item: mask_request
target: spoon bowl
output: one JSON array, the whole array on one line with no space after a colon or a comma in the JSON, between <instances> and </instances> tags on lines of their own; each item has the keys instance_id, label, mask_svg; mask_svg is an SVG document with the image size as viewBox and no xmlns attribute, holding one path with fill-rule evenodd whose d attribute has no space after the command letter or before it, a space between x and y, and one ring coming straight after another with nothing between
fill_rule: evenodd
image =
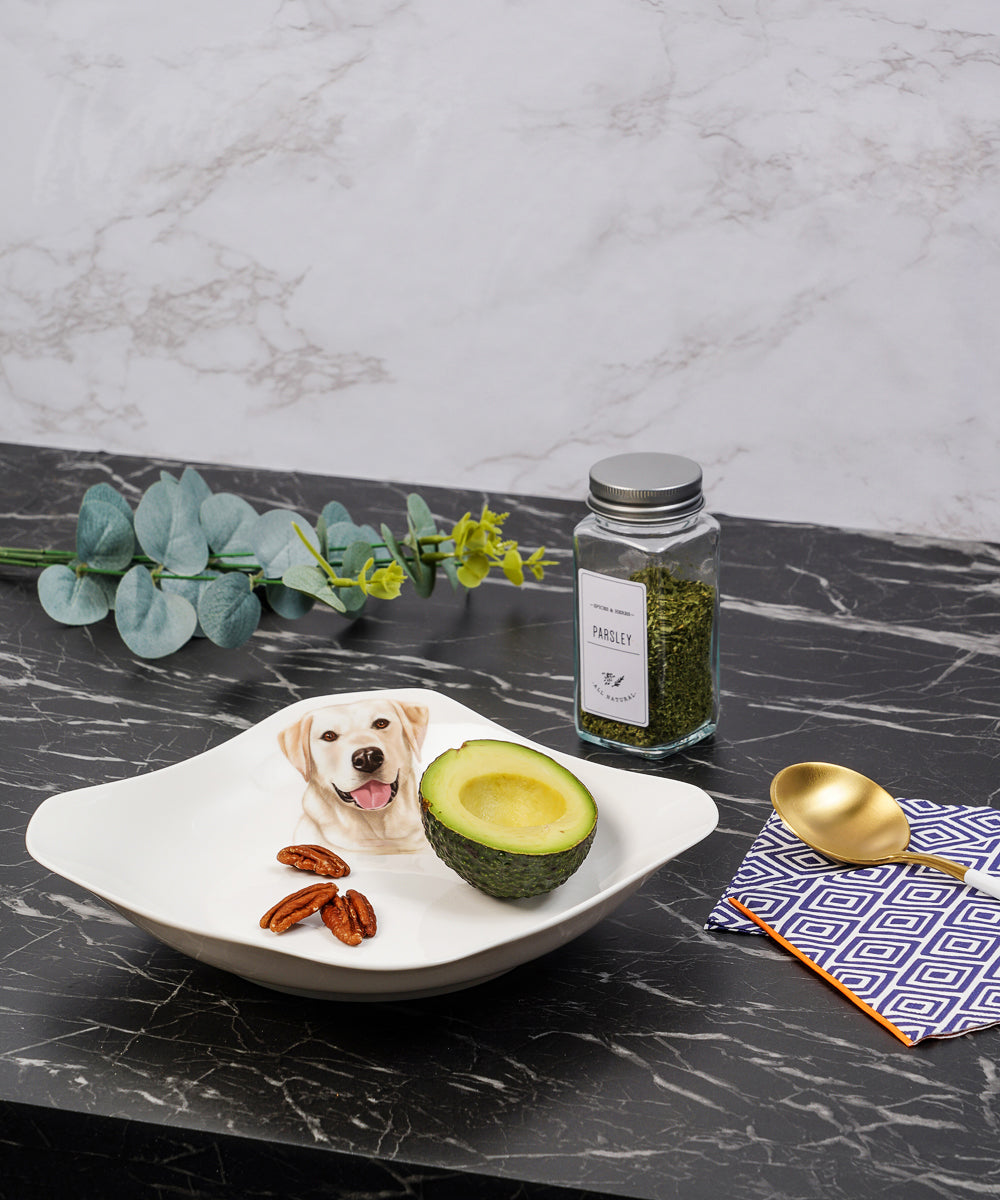
<instances>
[{"instance_id":1,"label":"spoon bowl","mask_svg":"<svg viewBox=\"0 0 1000 1200\"><path fill-rule=\"evenodd\" d=\"M908 850L910 829L905 813L894 798L878 784L849 768L822 762L803 762L786 767L773 778L770 789L772 805L783 823L805 843L822 855L835 861L857 866L868 866L889 863L906 863L932 867L1000 899L1000 879L937 856Z\"/></svg>"},{"instance_id":2,"label":"spoon bowl","mask_svg":"<svg viewBox=\"0 0 1000 1200\"><path fill-rule=\"evenodd\" d=\"M776 775L771 785L771 802L784 823L812 848L834 860L851 863L875 862L883 858L906 850L910 839L910 828L905 814L893 797L875 782L850 769L826 763L806 762L787 767Z\"/></svg>"}]
</instances>

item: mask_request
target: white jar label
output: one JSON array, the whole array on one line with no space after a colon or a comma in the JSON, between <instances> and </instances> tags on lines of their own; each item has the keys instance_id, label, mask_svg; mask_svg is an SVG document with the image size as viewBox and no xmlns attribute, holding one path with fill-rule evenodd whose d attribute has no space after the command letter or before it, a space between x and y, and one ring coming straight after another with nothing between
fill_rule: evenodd
<instances>
[{"instance_id":1,"label":"white jar label","mask_svg":"<svg viewBox=\"0 0 1000 1200\"><path fill-rule=\"evenodd\" d=\"M644 727L648 725L648 682L646 588L642 583L619 579L582 569L578 571L580 701L582 709L590 714Z\"/></svg>"}]
</instances>

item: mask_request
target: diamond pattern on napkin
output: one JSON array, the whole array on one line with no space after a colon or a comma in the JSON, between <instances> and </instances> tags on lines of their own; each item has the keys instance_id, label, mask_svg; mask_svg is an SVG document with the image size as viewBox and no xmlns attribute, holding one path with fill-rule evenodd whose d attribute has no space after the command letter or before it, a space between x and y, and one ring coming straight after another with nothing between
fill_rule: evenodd
<instances>
[{"instance_id":1,"label":"diamond pattern on napkin","mask_svg":"<svg viewBox=\"0 0 1000 1200\"><path fill-rule=\"evenodd\" d=\"M889 865L860 869L837 865L807 847L772 813L731 883L710 915L705 928L771 935L909 1045L930 1037L948 1037L1000 1022L1000 902L928 867ZM993 874L1000 873L1000 812L989 808L937 805L924 800L900 799L911 826L910 848L940 855Z\"/></svg>"}]
</instances>

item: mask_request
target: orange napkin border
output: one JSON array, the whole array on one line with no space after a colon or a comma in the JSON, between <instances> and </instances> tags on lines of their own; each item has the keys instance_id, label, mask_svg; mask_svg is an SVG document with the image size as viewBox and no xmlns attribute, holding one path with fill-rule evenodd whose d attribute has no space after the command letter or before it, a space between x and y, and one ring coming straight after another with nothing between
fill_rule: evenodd
<instances>
[{"instance_id":1,"label":"orange napkin border","mask_svg":"<svg viewBox=\"0 0 1000 1200\"><path fill-rule=\"evenodd\" d=\"M917 1043L875 1009L780 934L735 897L730 896L727 901L744 916L753 922L785 949L814 971L856 1005L865 1013L883 1026L907 1046L912 1047Z\"/></svg>"}]
</instances>

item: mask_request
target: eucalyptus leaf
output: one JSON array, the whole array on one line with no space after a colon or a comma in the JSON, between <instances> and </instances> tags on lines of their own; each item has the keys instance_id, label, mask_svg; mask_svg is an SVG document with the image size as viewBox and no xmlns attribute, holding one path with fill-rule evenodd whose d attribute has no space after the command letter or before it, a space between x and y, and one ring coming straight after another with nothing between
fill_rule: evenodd
<instances>
[{"instance_id":1,"label":"eucalyptus leaf","mask_svg":"<svg viewBox=\"0 0 1000 1200\"><path fill-rule=\"evenodd\" d=\"M83 495L81 506L91 500L98 500L112 504L121 511L124 516L132 523L133 515L131 506L126 498L109 484L103 482L91 486Z\"/></svg>"},{"instance_id":2,"label":"eucalyptus leaf","mask_svg":"<svg viewBox=\"0 0 1000 1200\"><path fill-rule=\"evenodd\" d=\"M106 597L109 611L114 611L117 590L121 578L119 574L107 575L92 573L87 576L95 585L99 587Z\"/></svg>"},{"instance_id":3,"label":"eucalyptus leaf","mask_svg":"<svg viewBox=\"0 0 1000 1200\"><path fill-rule=\"evenodd\" d=\"M390 529L384 523L381 528L382 538L386 545L393 560L398 563L412 583L415 591L422 597L430 595L434 585L434 564L427 564L420 561L416 553L412 550L407 554Z\"/></svg>"},{"instance_id":4,"label":"eucalyptus leaf","mask_svg":"<svg viewBox=\"0 0 1000 1200\"><path fill-rule=\"evenodd\" d=\"M325 572L318 565L299 564L286 569L281 580L286 587L305 594L343 614L347 610Z\"/></svg>"},{"instance_id":5,"label":"eucalyptus leaf","mask_svg":"<svg viewBox=\"0 0 1000 1200\"><path fill-rule=\"evenodd\" d=\"M352 523L352 520L346 507L338 501L330 501L323 508L321 515L327 526L340 523Z\"/></svg>"},{"instance_id":6,"label":"eucalyptus leaf","mask_svg":"<svg viewBox=\"0 0 1000 1200\"><path fill-rule=\"evenodd\" d=\"M210 496L202 502L199 510L200 520L212 552L216 554L246 554L250 560L254 553L252 544L251 531L258 518L256 510L240 496L230 493L218 493Z\"/></svg>"},{"instance_id":7,"label":"eucalyptus leaf","mask_svg":"<svg viewBox=\"0 0 1000 1200\"><path fill-rule=\"evenodd\" d=\"M357 576L373 553L371 544L367 541L357 540L348 545L342 557L341 575L348 578ZM348 614L357 614L364 606L368 598L359 586L339 587L335 589Z\"/></svg>"},{"instance_id":8,"label":"eucalyptus leaf","mask_svg":"<svg viewBox=\"0 0 1000 1200\"><path fill-rule=\"evenodd\" d=\"M436 564L450 582L454 591L458 591L461 585L458 576L459 567L454 558L446 558ZM439 553L455 553L455 544L452 540L438 544Z\"/></svg>"},{"instance_id":9,"label":"eucalyptus leaf","mask_svg":"<svg viewBox=\"0 0 1000 1200\"><path fill-rule=\"evenodd\" d=\"M436 563L421 563L419 567L419 574L415 575L413 581L414 590L419 597L428 598L433 592L436 580Z\"/></svg>"},{"instance_id":10,"label":"eucalyptus leaf","mask_svg":"<svg viewBox=\"0 0 1000 1200\"><path fill-rule=\"evenodd\" d=\"M253 591L248 576L235 572L223 575L204 586L198 598L197 615L206 636L220 647L231 649L239 646L249 639L258 626L261 613L260 601Z\"/></svg>"},{"instance_id":11,"label":"eucalyptus leaf","mask_svg":"<svg viewBox=\"0 0 1000 1200\"><path fill-rule=\"evenodd\" d=\"M178 485L190 494L195 503L196 508L200 509L201 505L212 493L210 488L198 471L190 467L186 467L183 471Z\"/></svg>"},{"instance_id":12,"label":"eucalyptus leaf","mask_svg":"<svg viewBox=\"0 0 1000 1200\"><path fill-rule=\"evenodd\" d=\"M68 566L58 564L47 567L39 576L37 583L38 595L44 611L53 619L63 624L77 626L90 624L100 620L109 612L110 607L105 590L88 575L78 575Z\"/></svg>"},{"instance_id":13,"label":"eucalyptus leaf","mask_svg":"<svg viewBox=\"0 0 1000 1200\"><path fill-rule=\"evenodd\" d=\"M410 539L417 553L417 557L414 567L414 587L417 594L424 598L430 596L433 591L436 579L436 563L425 563L420 558L420 538L435 536L438 532L435 519L425 500L418 493L410 493L407 497L407 516Z\"/></svg>"},{"instance_id":14,"label":"eucalyptus leaf","mask_svg":"<svg viewBox=\"0 0 1000 1200\"><path fill-rule=\"evenodd\" d=\"M91 566L106 570L122 570L131 563L135 550L135 538L130 509L127 515L113 502L93 497L82 502L78 517L76 535L76 555L79 560Z\"/></svg>"},{"instance_id":15,"label":"eucalyptus leaf","mask_svg":"<svg viewBox=\"0 0 1000 1200\"><path fill-rule=\"evenodd\" d=\"M342 573L344 577L356 576L373 555L373 547L368 540L357 539L347 546L342 559Z\"/></svg>"},{"instance_id":16,"label":"eucalyptus leaf","mask_svg":"<svg viewBox=\"0 0 1000 1200\"><path fill-rule=\"evenodd\" d=\"M139 541L147 555L174 573L182 575L195 575L200 573L206 565L209 554L208 542L199 520L199 508L188 489L168 480L161 479L147 490L139 503L135 516L135 528Z\"/></svg>"},{"instance_id":17,"label":"eucalyptus leaf","mask_svg":"<svg viewBox=\"0 0 1000 1200\"><path fill-rule=\"evenodd\" d=\"M219 572L207 568L199 574L208 577L199 579L161 577L159 581L160 588L164 591L182 596L190 602L197 612L198 602L201 594L204 589L211 581L219 576ZM192 636L199 638L207 636L199 621Z\"/></svg>"},{"instance_id":18,"label":"eucalyptus leaf","mask_svg":"<svg viewBox=\"0 0 1000 1200\"><path fill-rule=\"evenodd\" d=\"M408 556L404 554L403 550L391 529L384 522L381 526L381 536L393 560L397 562L412 580L412 574L411 570L412 554Z\"/></svg>"},{"instance_id":19,"label":"eucalyptus leaf","mask_svg":"<svg viewBox=\"0 0 1000 1200\"><path fill-rule=\"evenodd\" d=\"M288 567L309 560L310 556L294 526L297 525L313 547L319 552L319 542L309 522L294 511L283 509L276 509L259 516L249 531L256 560L269 578L280 578Z\"/></svg>"},{"instance_id":20,"label":"eucalyptus leaf","mask_svg":"<svg viewBox=\"0 0 1000 1200\"><path fill-rule=\"evenodd\" d=\"M436 576L436 563L425 563L420 556L420 537L429 535L436 531L431 517L429 526L420 509L421 504L426 511L426 506L420 497L409 496L407 516L408 532L407 542L415 549L411 572L415 590L419 596L426 598L433 592ZM416 522L413 513L412 509L416 510ZM417 521L421 522L419 529Z\"/></svg>"},{"instance_id":21,"label":"eucalyptus leaf","mask_svg":"<svg viewBox=\"0 0 1000 1200\"><path fill-rule=\"evenodd\" d=\"M435 519L424 499L418 493L410 493L407 497L407 511L412 527L419 536L434 536L437 532Z\"/></svg>"},{"instance_id":22,"label":"eucalyptus leaf","mask_svg":"<svg viewBox=\"0 0 1000 1200\"><path fill-rule=\"evenodd\" d=\"M150 571L142 565L135 565L122 579L117 592L115 611L116 625L123 640L132 652L141 658L158 658L173 653L187 643L193 634L197 623L197 614L191 603L182 596L164 592L156 587Z\"/></svg>"},{"instance_id":23,"label":"eucalyptus leaf","mask_svg":"<svg viewBox=\"0 0 1000 1200\"><path fill-rule=\"evenodd\" d=\"M415 545L420 545L419 538L432 538L438 533L437 522L425 499L416 492L410 492L406 499L406 511L409 534ZM436 569L441 568L449 579L453 588L459 588L459 568L453 558L444 558L441 563L420 563L427 570L427 575L421 575L420 582L414 582L414 588L420 596L429 596L435 587ZM455 550L454 541L438 544L438 551L446 552Z\"/></svg>"},{"instance_id":24,"label":"eucalyptus leaf","mask_svg":"<svg viewBox=\"0 0 1000 1200\"><path fill-rule=\"evenodd\" d=\"M350 521L342 521L328 524L327 531L328 545L330 550L340 551L349 547L352 543L364 541L370 546L380 540L379 535L373 527L367 524L359 526ZM369 554L375 552L370 549Z\"/></svg>"},{"instance_id":25,"label":"eucalyptus leaf","mask_svg":"<svg viewBox=\"0 0 1000 1200\"><path fill-rule=\"evenodd\" d=\"M287 619L298 619L307 614L313 606L313 597L297 589L288 588L282 584L273 583L266 585L265 594L268 604L278 615Z\"/></svg>"},{"instance_id":26,"label":"eucalyptus leaf","mask_svg":"<svg viewBox=\"0 0 1000 1200\"><path fill-rule=\"evenodd\" d=\"M339 553L341 549L346 547L354 537L357 528L350 520L342 521L327 522L326 534L327 540L327 555L334 549Z\"/></svg>"}]
</instances>

